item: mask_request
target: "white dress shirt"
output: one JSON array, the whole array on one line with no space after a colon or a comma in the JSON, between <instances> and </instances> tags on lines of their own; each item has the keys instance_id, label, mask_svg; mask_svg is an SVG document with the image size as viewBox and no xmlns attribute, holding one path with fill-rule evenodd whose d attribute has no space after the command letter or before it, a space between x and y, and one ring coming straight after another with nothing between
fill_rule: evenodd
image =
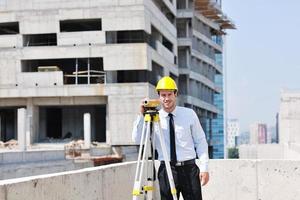
<instances>
[{"instance_id":1,"label":"white dress shirt","mask_svg":"<svg viewBox=\"0 0 300 200\"><path fill-rule=\"evenodd\" d=\"M175 136L176 150L177 160L180 162L196 158L196 152L200 161L200 172L208 172L208 146L205 135L203 129L200 124L199 120L196 114L192 109L178 106L177 105L172 113L173 115L175 130ZM168 113L161 109L159 112L160 121L162 130L162 134L166 145L168 156L170 159L170 139L169 122L169 118ZM134 124L132 135L133 139L136 143L140 143L143 124L143 116L140 114ZM156 148L158 152L158 159L163 161L163 157L162 150L160 144L158 135L159 131L154 129L156 140Z\"/></svg>"}]
</instances>

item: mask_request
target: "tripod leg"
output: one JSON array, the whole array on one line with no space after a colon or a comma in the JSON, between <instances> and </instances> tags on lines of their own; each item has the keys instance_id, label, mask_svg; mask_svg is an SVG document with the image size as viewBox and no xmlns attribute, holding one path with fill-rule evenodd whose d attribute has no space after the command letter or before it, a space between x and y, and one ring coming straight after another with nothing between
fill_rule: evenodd
<instances>
[{"instance_id":1,"label":"tripod leg","mask_svg":"<svg viewBox=\"0 0 300 200\"><path fill-rule=\"evenodd\" d=\"M150 133L150 123L147 123L147 128L145 140L144 151L142 159L141 168L139 176L139 180L142 182L143 175L145 167L145 163L148 162L148 156L145 155L148 155L148 148Z\"/></svg>"},{"instance_id":2,"label":"tripod leg","mask_svg":"<svg viewBox=\"0 0 300 200\"><path fill-rule=\"evenodd\" d=\"M146 124L146 131L142 131L144 132L142 133L146 132L145 139L143 135L142 136L143 142L141 140L141 144L139 152L139 157L137 165L136 175L134 187L133 192L133 199L136 200L138 199L138 197L141 193L141 186L143 182L143 179L142 181L145 165L145 163L148 162L148 156L146 156L148 151L148 147L150 134L150 122L145 122Z\"/></svg>"},{"instance_id":3,"label":"tripod leg","mask_svg":"<svg viewBox=\"0 0 300 200\"><path fill-rule=\"evenodd\" d=\"M173 197L173 200L177 200L177 193L176 188L175 186L173 177L170 164L170 160L168 156L166 147L164 139L162 135L162 131L161 126L159 122L155 123L157 124L159 131L158 130L159 141L161 145L163 155L163 159L165 163L168 177L168 180L170 185L171 193Z\"/></svg>"},{"instance_id":4,"label":"tripod leg","mask_svg":"<svg viewBox=\"0 0 300 200\"><path fill-rule=\"evenodd\" d=\"M141 190L141 180L138 178L140 178L141 168L141 161L145 150L144 147L145 141L145 137L147 130L147 122L144 122L143 125L142 133L140 142L138 158L137 163L136 169L135 178L134 186L132 194L133 194L133 199L137 199L138 195L142 194L141 193L140 188Z\"/></svg>"},{"instance_id":5,"label":"tripod leg","mask_svg":"<svg viewBox=\"0 0 300 200\"><path fill-rule=\"evenodd\" d=\"M147 200L153 200L153 195L155 176L155 137L153 129L154 131L154 126L153 122L151 122L150 129L150 139L149 141L150 147L149 149L151 153L151 162L148 158L148 162L146 162L150 165L146 167L147 171L147 186L144 187L146 194Z\"/></svg>"},{"instance_id":6,"label":"tripod leg","mask_svg":"<svg viewBox=\"0 0 300 200\"><path fill-rule=\"evenodd\" d=\"M140 143L138 156L137 165L137 169L135 175L135 180L137 180L139 172L140 162L143 151L143 148L142 148L144 144L145 135L146 131L146 123L143 123L142 133Z\"/></svg>"}]
</instances>

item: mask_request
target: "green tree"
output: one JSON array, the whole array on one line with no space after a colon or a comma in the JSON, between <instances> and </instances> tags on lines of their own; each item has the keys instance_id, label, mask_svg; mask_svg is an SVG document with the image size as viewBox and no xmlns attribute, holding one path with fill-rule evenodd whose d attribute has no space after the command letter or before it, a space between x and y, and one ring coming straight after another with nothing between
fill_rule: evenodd
<instances>
[{"instance_id":1,"label":"green tree","mask_svg":"<svg viewBox=\"0 0 300 200\"><path fill-rule=\"evenodd\" d=\"M231 159L238 159L239 157L239 152L238 148L228 148L228 158Z\"/></svg>"}]
</instances>

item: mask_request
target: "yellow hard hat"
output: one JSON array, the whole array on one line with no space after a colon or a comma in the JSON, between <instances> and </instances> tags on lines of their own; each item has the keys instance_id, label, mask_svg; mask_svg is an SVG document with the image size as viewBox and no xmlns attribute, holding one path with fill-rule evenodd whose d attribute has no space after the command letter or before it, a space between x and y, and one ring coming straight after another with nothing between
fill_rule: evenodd
<instances>
[{"instance_id":1,"label":"yellow hard hat","mask_svg":"<svg viewBox=\"0 0 300 200\"><path fill-rule=\"evenodd\" d=\"M167 76L166 76L162 78L158 81L156 88L157 91L162 90L178 90L177 86L175 82L171 77Z\"/></svg>"}]
</instances>

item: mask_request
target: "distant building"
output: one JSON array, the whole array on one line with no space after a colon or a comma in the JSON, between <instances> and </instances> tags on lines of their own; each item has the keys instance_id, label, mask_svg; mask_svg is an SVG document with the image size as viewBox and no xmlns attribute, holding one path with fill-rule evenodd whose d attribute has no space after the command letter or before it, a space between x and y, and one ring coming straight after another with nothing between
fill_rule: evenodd
<instances>
[{"instance_id":1,"label":"distant building","mask_svg":"<svg viewBox=\"0 0 300 200\"><path fill-rule=\"evenodd\" d=\"M249 144L250 137L249 134L250 136L249 132L244 132L240 133L240 134L237 138L237 146L239 146L243 144Z\"/></svg>"},{"instance_id":2,"label":"distant building","mask_svg":"<svg viewBox=\"0 0 300 200\"><path fill-rule=\"evenodd\" d=\"M281 98L279 114L276 115L277 120L275 129L277 130L274 139L280 142L277 144L242 145L239 149L239 154L240 158L245 159L251 159L255 158L260 159L300 159L300 103L300 91L281 91ZM251 132L250 137L250 141L254 134L254 132Z\"/></svg>"},{"instance_id":3,"label":"distant building","mask_svg":"<svg viewBox=\"0 0 300 200\"><path fill-rule=\"evenodd\" d=\"M278 143L278 131L276 126L272 126L268 128L268 143Z\"/></svg>"},{"instance_id":4,"label":"distant building","mask_svg":"<svg viewBox=\"0 0 300 200\"><path fill-rule=\"evenodd\" d=\"M272 140L273 134L270 130L270 128L268 128L267 134L267 138L266 143L272 143Z\"/></svg>"},{"instance_id":5,"label":"distant building","mask_svg":"<svg viewBox=\"0 0 300 200\"><path fill-rule=\"evenodd\" d=\"M281 99L279 117L278 115L279 127L279 143L282 144L300 144L300 95L300 91L283 91L281 94Z\"/></svg>"},{"instance_id":6,"label":"distant building","mask_svg":"<svg viewBox=\"0 0 300 200\"><path fill-rule=\"evenodd\" d=\"M239 135L240 128L239 127L239 121L236 119L230 119L229 121L228 119L227 126L227 147L230 148L236 147L237 143L237 138Z\"/></svg>"},{"instance_id":7,"label":"distant building","mask_svg":"<svg viewBox=\"0 0 300 200\"><path fill-rule=\"evenodd\" d=\"M279 113L277 113L276 116L276 125L275 129L276 127L275 134L275 141L273 142L278 143L279 143Z\"/></svg>"},{"instance_id":8,"label":"distant building","mask_svg":"<svg viewBox=\"0 0 300 200\"><path fill-rule=\"evenodd\" d=\"M251 125L250 126L250 144L263 144L267 143L267 125L262 123L255 123Z\"/></svg>"}]
</instances>

